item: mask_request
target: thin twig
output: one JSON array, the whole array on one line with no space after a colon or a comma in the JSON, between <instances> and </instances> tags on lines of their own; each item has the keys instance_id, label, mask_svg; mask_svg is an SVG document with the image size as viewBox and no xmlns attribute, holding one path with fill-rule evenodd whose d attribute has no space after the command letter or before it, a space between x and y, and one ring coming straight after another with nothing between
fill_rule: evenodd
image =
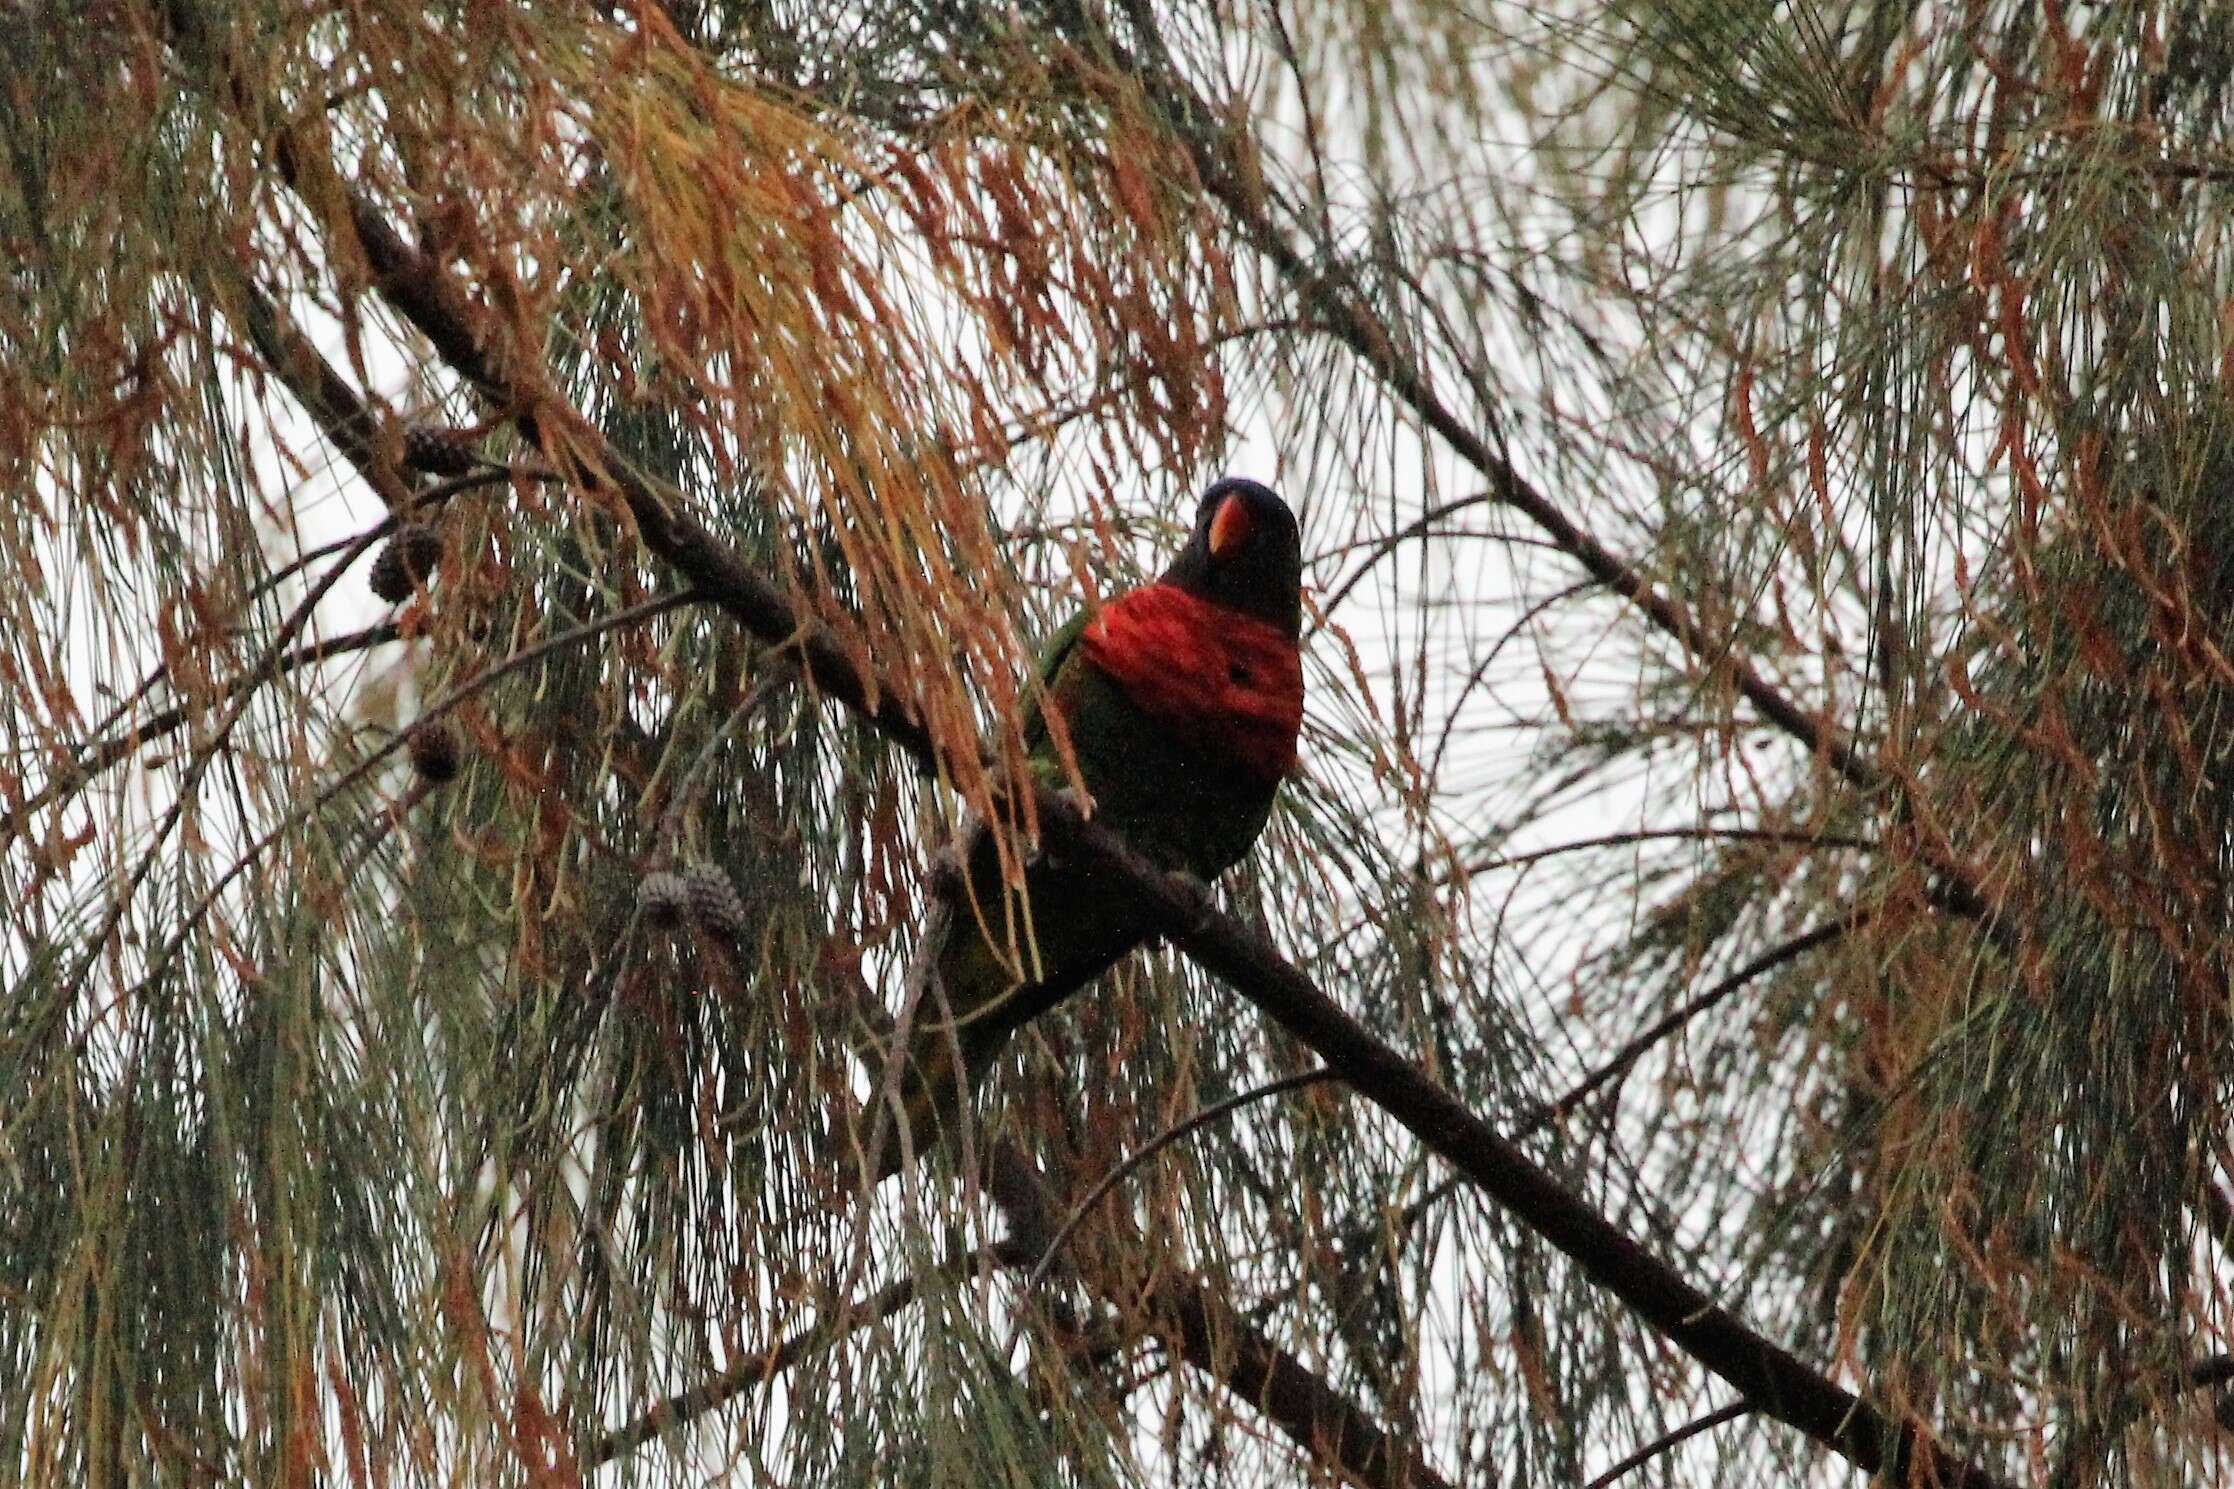
<instances>
[{"instance_id":1,"label":"thin twig","mask_svg":"<svg viewBox=\"0 0 2234 1489\"><path fill-rule=\"evenodd\" d=\"M858 1329L893 1317L914 1300L926 1278L912 1275L893 1282L870 1297L855 1302L777 1342L738 1361L694 1387L676 1393L593 1440L583 1450L580 1461L585 1468L597 1468L711 1412L790 1369L809 1355L838 1341ZM930 1275L958 1275L988 1258L1004 1265L1022 1265L1023 1252L1006 1243L978 1248L948 1260Z\"/></svg>"},{"instance_id":2,"label":"thin twig","mask_svg":"<svg viewBox=\"0 0 2234 1489\"><path fill-rule=\"evenodd\" d=\"M1435 523L1472 507L1490 504L1498 500L1496 491L1482 491L1441 504L1427 510L1405 526L1377 540L1370 540L1372 549L1330 592L1320 604L1322 612L1332 613L1378 563L1407 542L1426 536Z\"/></svg>"},{"instance_id":3,"label":"thin twig","mask_svg":"<svg viewBox=\"0 0 2234 1489\"><path fill-rule=\"evenodd\" d=\"M1613 1057L1564 1094L1529 1117L1519 1136L1567 1117L1596 1091L1625 1074L1651 1049L1755 979L1819 947L1838 940L1866 926L1879 913L1874 907L1858 909L1789 939L1757 957L1658 1020L1630 1040Z\"/></svg>"},{"instance_id":4,"label":"thin twig","mask_svg":"<svg viewBox=\"0 0 2234 1489\"><path fill-rule=\"evenodd\" d=\"M1043 1281L1059 1249L1089 1212L1120 1182L1167 1147L1204 1126L1258 1100L1338 1079L1333 1071L1322 1066L1314 1070L1288 1075L1220 1100L1163 1131L1108 1171L1072 1209L1057 1229L1028 1277L1027 1288L1035 1288Z\"/></svg>"},{"instance_id":5,"label":"thin twig","mask_svg":"<svg viewBox=\"0 0 2234 1489\"><path fill-rule=\"evenodd\" d=\"M95 931L85 942L85 950L62 980L67 985L80 985L124 921L134 897L164 857L159 848L184 819L205 774L227 750L232 733L246 713L255 694L251 688L234 698L183 772L176 797L152 829L138 861L115 891ZM356 541L331 570L312 585L292 612L283 621L251 675L261 675L285 656L295 637L308 625L316 608L340 576L370 546L380 527ZM218 892L236 876L243 864L224 874L199 906L183 919L155 964L162 967L201 925L202 917ZM72 1045L79 1045L110 1010L133 995L128 991L95 1011ZM68 1004L58 999L51 1010L58 1018Z\"/></svg>"},{"instance_id":6,"label":"thin twig","mask_svg":"<svg viewBox=\"0 0 2234 1489\"><path fill-rule=\"evenodd\" d=\"M182 703L157 712L92 745L83 747L80 759L54 777L0 823L0 846L11 842L28 825L32 817L66 795L82 789L96 777L151 744L169 735L201 711ZM273 662L230 679L219 696L228 699L240 692L262 686L280 675L339 656L402 640L401 630L394 622L382 622L342 636L304 645Z\"/></svg>"},{"instance_id":7,"label":"thin twig","mask_svg":"<svg viewBox=\"0 0 2234 1489\"><path fill-rule=\"evenodd\" d=\"M1538 849L1467 861L1458 871L1468 875L1530 865L1549 858L1575 852L1668 840L1686 840L1704 842L1756 842L1808 847L1874 851L1880 847L1876 840L1848 835L1809 832L1792 829L1692 827L1618 832L1565 842Z\"/></svg>"},{"instance_id":8,"label":"thin twig","mask_svg":"<svg viewBox=\"0 0 2234 1489\"><path fill-rule=\"evenodd\" d=\"M1583 1489L1605 1489L1623 1477L1692 1438L1716 1427L1750 1414L1755 1408L1742 1401L1729 1404L1679 1427L1648 1443L1585 1485Z\"/></svg>"},{"instance_id":9,"label":"thin twig","mask_svg":"<svg viewBox=\"0 0 2234 1489\"><path fill-rule=\"evenodd\" d=\"M403 746L410 733L405 730L375 749L310 800L301 803L248 846L180 917L177 928L153 957L140 981L94 1012L72 1042L80 1046L111 1010L154 988L189 937L203 929L205 918L224 891L282 837L306 822L352 788ZM500 663L461 684L421 711L417 722L425 723L440 717L495 682L557 650L698 601L703 597L687 591L658 597L553 636L504 658ZM203 760L215 758L215 747Z\"/></svg>"},{"instance_id":10,"label":"thin twig","mask_svg":"<svg viewBox=\"0 0 2234 1489\"><path fill-rule=\"evenodd\" d=\"M1635 1037L1615 1057L1556 1100L1539 1105L1512 1130L1511 1140L1521 1142L1569 1115L1599 1087L1622 1074L1655 1044L1751 980L1814 948L1860 928L1869 917L1862 916L1827 923L1780 944ZM1417 1224L1429 1209L1463 1186L1455 1176L1431 1187L1397 1213L1392 1224L1399 1234ZM1362 1227L1345 1235L1347 1245L1363 1244Z\"/></svg>"},{"instance_id":11,"label":"thin twig","mask_svg":"<svg viewBox=\"0 0 2234 1489\"><path fill-rule=\"evenodd\" d=\"M0 847L21 834L33 816L119 763L155 737L168 733L193 714L179 705L119 730L119 723L169 674L168 662L152 668L131 695L112 709L91 733L102 736L102 742L79 747L76 760L57 770L39 790L0 819ZM309 550L259 582L241 601L246 605L323 558L344 555L335 573L346 570L378 540L394 534L402 520L390 516L365 531ZM240 673L228 682L225 697L242 688L259 686L284 672L334 654L381 643L370 638L383 628L374 626L335 640L306 646L274 662ZM507 481L521 472L509 470L456 477L420 490L412 500L411 511L424 511L476 487ZM399 631L385 639L402 639Z\"/></svg>"}]
</instances>

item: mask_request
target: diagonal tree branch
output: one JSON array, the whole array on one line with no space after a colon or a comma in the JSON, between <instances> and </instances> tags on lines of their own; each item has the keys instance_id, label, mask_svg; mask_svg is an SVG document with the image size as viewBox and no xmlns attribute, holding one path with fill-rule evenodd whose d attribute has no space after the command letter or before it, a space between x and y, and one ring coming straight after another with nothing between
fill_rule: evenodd
<instances>
[{"instance_id":1,"label":"diagonal tree branch","mask_svg":"<svg viewBox=\"0 0 2234 1489\"><path fill-rule=\"evenodd\" d=\"M382 435L394 422L383 405L360 394L263 290L243 273L235 270L226 286L239 301L235 313L263 360L348 459L393 514L406 514L414 504L413 484L382 445Z\"/></svg>"},{"instance_id":2,"label":"diagonal tree branch","mask_svg":"<svg viewBox=\"0 0 2234 1489\"><path fill-rule=\"evenodd\" d=\"M1152 1313L1175 1321L1178 1352L1192 1365L1259 1410L1294 1442L1362 1489L1450 1489L1449 1481L1435 1471L1409 1442L1383 1428L1366 1409L1328 1384L1316 1371L1272 1341L1197 1280L1182 1273L1162 1275L1148 1285L1145 1301ZM1057 1207L1034 1163L1012 1144L1003 1143L990 1154L988 1188L1012 1227L1012 1238L1033 1256L1050 1257L1059 1238L1055 1219ZM1098 1293L1126 1293L1138 1284L1090 1274L1081 1280Z\"/></svg>"}]
</instances>

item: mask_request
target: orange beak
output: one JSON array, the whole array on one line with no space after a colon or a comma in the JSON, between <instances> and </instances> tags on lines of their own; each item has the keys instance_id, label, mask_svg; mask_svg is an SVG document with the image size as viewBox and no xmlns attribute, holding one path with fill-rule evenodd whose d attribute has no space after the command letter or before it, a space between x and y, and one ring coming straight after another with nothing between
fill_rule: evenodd
<instances>
[{"instance_id":1,"label":"orange beak","mask_svg":"<svg viewBox=\"0 0 2234 1489\"><path fill-rule=\"evenodd\" d=\"M1214 558L1222 558L1246 541L1251 529L1252 520L1245 501L1239 495L1230 495L1222 501L1213 517L1208 534L1209 551Z\"/></svg>"}]
</instances>

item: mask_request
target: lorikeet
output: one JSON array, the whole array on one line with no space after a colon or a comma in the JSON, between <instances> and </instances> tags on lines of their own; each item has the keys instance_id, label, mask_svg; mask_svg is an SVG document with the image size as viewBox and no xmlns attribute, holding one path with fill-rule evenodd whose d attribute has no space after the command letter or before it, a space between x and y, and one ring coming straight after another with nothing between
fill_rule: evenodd
<instances>
[{"instance_id":1,"label":"lorikeet","mask_svg":"<svg viewBox=\"0 0 2234 1489\"><path fill-rule=\"evenodd\" d=\"M1294 769L1303 701L1300 655L1301 555L1297 521L1278 494L1253 480L1225 479L1206 490L1190 537L1161 578L1063 626L1040 662L1044 706L1060 712L1095 818L1164 869L1211 880L1240 861L1265 827L1279 782ZM1020 898L1003 889L995 844L982 827L973 831L942 900L943 933L917 1013L899 1088L912 1144L927 1148L950 1126L960 1100L1015 1031L1112 965L1147 937L1139 918L1087 868L1043 858L1029 866ZM1059 791L1070 781L1037 704L1024 721L1032 768L1040 783ZM888 1135L879 1158L879 1178L897 1170L902 1146Z\"/></svg>"}]
</instances>

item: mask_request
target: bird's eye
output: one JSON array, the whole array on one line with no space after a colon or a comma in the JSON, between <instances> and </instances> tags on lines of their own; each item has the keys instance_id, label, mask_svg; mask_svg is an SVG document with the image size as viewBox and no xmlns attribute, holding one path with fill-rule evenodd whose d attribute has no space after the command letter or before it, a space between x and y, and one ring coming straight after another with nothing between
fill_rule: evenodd
<instances>
[{"instance_id":1,"label":"bird's eye","mask_svg":"<svg viewBox=\"0 0 2234 1489\"><path fill-rule=\"evenodd\" d=\"M1229 665L1229 681L1236 684L1247 684L1252 680L1251 673L1246 666L1236 663Z\"/></svg>"}]
</instances>

